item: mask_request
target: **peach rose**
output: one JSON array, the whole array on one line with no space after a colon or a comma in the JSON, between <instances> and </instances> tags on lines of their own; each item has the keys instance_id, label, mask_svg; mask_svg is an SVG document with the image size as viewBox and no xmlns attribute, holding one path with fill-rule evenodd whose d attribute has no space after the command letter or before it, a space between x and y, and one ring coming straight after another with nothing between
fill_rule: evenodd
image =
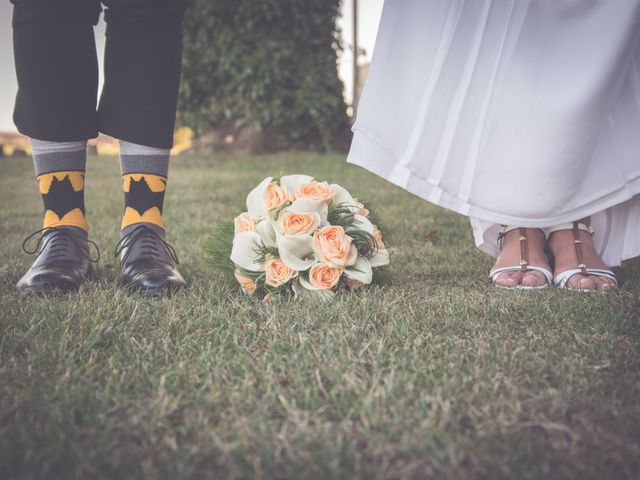
<instances>
[{"instance_id":1,"label":"peach rose","mask_svg":"<svg viewBox=\"0 0 640 480\"><path fill-rule=\"evenodd\" d=\"M290 280L298 275L298 272L288 267L278 258L269 258L266 263L266 276L265 281L267 285L274 287L278 287L285 284Z\"/></svg>"},{"instance_id":2,"label":"peach rose","mask_svg":"<svg viewBox=\"0 0 640 480\"><path fill-rule=\"evenodd\" d=\"M315 232L313 238L313 247L316 254L326 263L332 267L342 268L353 265L357 258L357 249L352 243L352 239L347 235L342 226L336 226L330 225Z\"/></svg>"},{"instance_id":3,"label":"peach rose","mask_svg":"<svg viewBox=\"0 0 640 480\"><path fill-rule=\"evenodd\" d=\"M249 216L248 212L244 212L237 216L234 220L234 234L236 235L242 232L252 232L256 230L257 222Z\"/></svg>"},{"instance_id":4,"label":"peach rose","mask_svg":"<svg viewBox=\"0 0 640 480\"><path fill-rule=\"evenodd\" d=\"M319 201L328 204L332 202L335 196L334 190L329 186L327 182L319 182L314 180L308 183L300 185L295 192L295 199L303 198L307 198Z\"/></svg>"},{"instance_id":5,"label":"peach rose","mask_svg":"<svg viewBox=\"0 0 640 480\"><path fill-rule=\"evenodd\" d=\"M374 225L374 228L373 235L376 241L378 250L385 250L385 244L383 243L381 231L376 227Z\"/></svg>"},{"instance_id":6,"label":"peach rose","mask_svg":"<svg viewBox=\"0 0 640 480\"><path fill-rule=\"evenodd\" d=\"M356 212L355 213L364 217L367 217L370 213L368 209L366 209L362 203L356 198L354 198L354 204L356 208Z\"/></svg>"},{"instance_id":7,"label":"peach rose","mask_svg":"<svg viewBox=\"0 0 640 480\"><path fill-rule=\"evenodd\" d=\"M236 279L240 284L244 292L250 295L254 293L257 289L257 285L255 281L248 277L244 276L237 271L236 270L235 275Z\"/></svg>"},{"instance_id":8,"label":"peach rose","mask_svg":"<svg viewBox=\"0 0 640 480\"><path fill-rule=\"evenodd\" d=\"M342 269L338 268L334 268L324 263L316 263L311 268L309 272L309 281L314 288L321 289L331 289L337 284L342 274Z\"/></svg>"},{"instance_id":9,"label":"peach rose","mask_svg":"<svg viewBox=\"0 0 640 480\"><path fill-rule=\"evenodd\" d=\"M311 234L319 227L318 216L311 213L302 214L283 211L278 218L278 223L282 231L286 234L294 235L305 234Z\"/></svg>"},{"instance_id":10,"label":"peach rose","mask_svg":"<svg viewBox=\"0 0 640 480\"><path fill-rule=\"evenodd\" d=\"M268 210L279 207L288 201L288 195L286 189L280 186L276 183L272 182L267 188L265 192L265 203Z\"/></svg>"}]
</instances>

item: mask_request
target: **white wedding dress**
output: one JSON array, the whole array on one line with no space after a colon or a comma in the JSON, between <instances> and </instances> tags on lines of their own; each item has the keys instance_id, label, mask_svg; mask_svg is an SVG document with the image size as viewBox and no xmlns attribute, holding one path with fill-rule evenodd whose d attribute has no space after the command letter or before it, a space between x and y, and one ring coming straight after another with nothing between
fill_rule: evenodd
<instances>
[{"instance_id":1,"label":"white wedding dress","mask_svg":"<svg viewBox=\"0 0 640 480\"><path fill-rule=\"evenodd\" d=\"M366 168L426 200L470 217L478 247L494 256L498 254L497 237L501 224L543 228L592 216L595 243L606 264L617 266L625 259L640 255L640 0L387 0L384 6L373 59L359 107L348 161Z\"/></svg>"}]
</instances>

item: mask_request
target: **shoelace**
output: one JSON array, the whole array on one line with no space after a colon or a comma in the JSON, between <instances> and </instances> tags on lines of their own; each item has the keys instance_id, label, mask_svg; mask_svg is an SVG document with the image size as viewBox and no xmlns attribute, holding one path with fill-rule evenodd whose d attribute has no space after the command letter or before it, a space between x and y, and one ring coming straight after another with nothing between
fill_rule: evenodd
<instances>
[{"instance_id":1,"label":"shoelace","mask_svg":"<svg viewBox=\"0 0 640 480\"><path fill-rule=\"evenodd\" d=\"M114 254L117 258L125 248L126 250L121 262L126 262L132 247L137 241L142 242L140 250L145 257L149 258L158 259L158 252L157 248L158 242L155 240L160 240L160 244L164 246L169 255L176 265L179 264L178 256L173 246L166 241L161 235L151 228L143 224L140 224L122 237L116 245Z\"/></svg>"},{"instance_id":2,"label":"shoelace","mask_svg":"<svg viewBox=\"0 0 640 480\"><path fill-rule=\"evenodd\" d=\"M70 240L85 259L93 263L97 263L100 259L100 251L98 245L91 240L87 239L87 245L86 247L79 237L66 228L62 227L45 227L34 232L25 238L22 245L23 251L30 255L36 254L36 259L44 252L47 246L49 246L49 259L52 261L64 257L64 253L68 250ZM26 244L38 234L40 234L34 249L28 249ZM90 250L88 245L93 245L96 252L96 258L91 257Z\"/></svg>"}]
</instances>

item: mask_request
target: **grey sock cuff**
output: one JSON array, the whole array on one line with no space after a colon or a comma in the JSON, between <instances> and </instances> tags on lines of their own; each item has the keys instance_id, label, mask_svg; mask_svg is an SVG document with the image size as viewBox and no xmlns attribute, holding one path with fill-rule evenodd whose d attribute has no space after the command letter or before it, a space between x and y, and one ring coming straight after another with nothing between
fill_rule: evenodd
<instances>
[{"instance_id":1,"label":"grey sock cuff","mask_svg":"<svg viewBox=\"0 0 640 480\"><path fill-rule=\"evenodd\" d=\"M122 175L137 173L145 173L157 175L167 178L169 161L169 154L163 155L128 155L120 154L120 163Z\"/></svg>"},{"instance_id":2,"label":"grey sock cuff","mask_svg":"<svg viewBox=\"0 0 640 480\"><path fill-rule=\"evenodd\" d=\"M65 152L86 151L87 145L87 141L62 142L58 142L29 138L30 143L33 153L37 155L41 154L57 152Z\"/></svg>"},{"instance_id":3,"label":"grey sock cuff","mask_svg":"<svg viewBox=\"0 0 640 480\"><path fill-rule=\"evenodd\" d=\"M166 149L148 146L137 144L123 140L119 140L119 149L121 154L126 156L133 155L156 155L165 156L170 154L170 149Z\"/></svg>"},{"instance_id":4,"label":"grey sock cuff","mask_svg":"<svg viewBox=\"0 0 640 480\"><path fill-rule=\"evenodd\" d=\"M38 153L34 150L33 157L34 167L37 176L47 173L59 171L85 171L86 167L86 150L77 150L75 151L57 151L45 153Z\"/></svg>"},{"instance_id":5,"label":"grey sock cuff","mask_svg":"<svg viewBox=\"0 0 640 480\"><path fill-rule=\"evenodd\" d=\"M136 144L119 139L121 173L123 175L135 173L147 173L161 176L166 178L168 174L168 169L170 154L170 150Z\"/></svg>"}]
</instances>

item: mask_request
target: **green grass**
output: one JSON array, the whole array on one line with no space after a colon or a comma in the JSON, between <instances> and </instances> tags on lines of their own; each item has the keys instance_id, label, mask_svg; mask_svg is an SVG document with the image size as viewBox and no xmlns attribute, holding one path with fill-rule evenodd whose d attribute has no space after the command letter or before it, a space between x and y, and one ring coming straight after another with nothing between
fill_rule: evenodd
<instances>
[{"instance_id":1,"label":"green grass","mask_svg":"<svg viewBox=\"0 0 640 480\"><path fill-rule=\"evenodd\" d=\"M24 298L12 287L31 262L19 249L22 238L41 226L41 205L29 159L3 159L0 192L0 478L368 478L637 478L640 474L640 261L629 262L618 271L622 291L605 297L560 291L518 292L493 290L485 276L492 260L474 249L467 220L428 204L355 167L346 166L342 155L289 154L257 157L180 157L173 161L165 209L170 239L181 254L181 269L191 286L170 298L150 299L127 295L120 286L112 249L117 239L122 197L116 158L90 158L87 179L87 205L92 237L103 249L96 279L78 293L46 298ZM375 202L393 256L386 283L327 303L278 300L263 305L242 295L203 260L202 249L214 224L235 215L246 194L262 177L278 172L307 173L337 182Z\"/></svg>"}]
</instances>

